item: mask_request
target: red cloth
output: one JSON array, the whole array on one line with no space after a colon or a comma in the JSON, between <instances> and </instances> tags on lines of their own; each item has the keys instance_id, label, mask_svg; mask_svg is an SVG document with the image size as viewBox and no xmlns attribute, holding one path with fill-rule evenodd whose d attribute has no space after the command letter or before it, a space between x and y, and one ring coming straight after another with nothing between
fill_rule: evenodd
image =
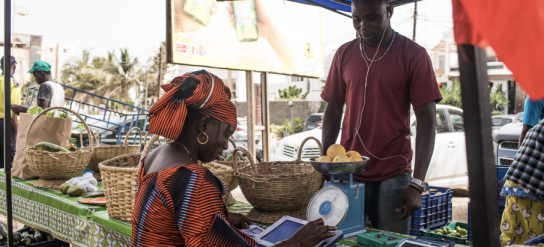
<instances>
[{"instance_id":1,"label":"red cloth","mask_svg":"<svg viewBox=\"0 0 544 247\"><path fill-rule=\"evenodd\" d=\"M484 47L491 46L499 58L513 73L516 80L533 99L544 99L544 85L541 78L541 70L544 66L544 47L542 43L544 39L544 1L538 0L513 1L508 0L452 0L455 38L458 44L470 44Z\"/></svg>"},{"instance_id":2,"label":"red cloth","mask_svg":"<svg viewBox=\"0 0 544 247\"><path fill-rule=\"evenodd\" d=\"M379 158L401 155L411 162L412 154L410 138L410 103L415 109L431 101L439 102L442 98L436 80L429 56L424 48L403 36L397 34L393 44L387 54L379 61L373 63L368 76L366 103L359 133L367 149ZM345 115L341 132L341 143L348 151L353 150L357 151L362 155L370 158L365 172L356 178L368 181L380 181L400 175L405 171L411 172L411 165L404 159L400 157L384 160L378 160L365 151L358 137L353 135L358 125L363 102L364 88L367 66L361 55L359 48L359 40L356 39L340 47L334 57L325 87L321 96L326 101L333 104L346 105ZM368 57L373 57L377 49L365 46ZM376 59L380 57L388 47L381 47Z\"/></svg>"}]
</instances>

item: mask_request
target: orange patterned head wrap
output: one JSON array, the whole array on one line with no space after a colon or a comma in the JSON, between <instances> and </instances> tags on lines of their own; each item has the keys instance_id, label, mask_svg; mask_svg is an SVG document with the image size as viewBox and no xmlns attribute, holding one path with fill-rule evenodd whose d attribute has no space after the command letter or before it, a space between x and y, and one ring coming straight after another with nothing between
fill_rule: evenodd
<instances>
[{"instance_id":1,"label":"orange patterned head wrap","mask_svg":"<svg viewBox=\"0 0 544 247\"><path fill-rule=\"evenodd\" d=\"M225 85L221 79L205 70L200 70L177 77L168 84L162 85L161 88L166 92L150 110L150 125L149 134L157 134L166 138L174 140L178 138L182 131L187 116L188 108L192 108L198 110L204 115L235 126L237 125L236 107L231 101L231 91ZM185 81L190 77L200 82L197 86L192 95L186 98L180 98L175 95L180 90L186 90Z\"/></svg>"}]
</instances>

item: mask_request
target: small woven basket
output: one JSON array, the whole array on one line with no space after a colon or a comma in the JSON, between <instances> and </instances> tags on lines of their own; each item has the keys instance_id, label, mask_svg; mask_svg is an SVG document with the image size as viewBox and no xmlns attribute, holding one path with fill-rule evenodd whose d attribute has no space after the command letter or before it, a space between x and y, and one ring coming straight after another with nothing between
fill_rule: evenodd
<instances>
[{"instance_id":1,"label":"small woven basket","mask_svg":"<svg viewBox=\"0 0 544 247\"><path fill-rule=\"evenodd\" d=\"M96 145L93 149L93 153L90 162L88 166L92 171L94 171L93 175L97 180L101 180L100 171L98 164L106 160L114 158L120 156L130 154L139 154L141 149L142 139L142 134L139 128L133 127L128 131L122 144L123 145L99 145L97 142ZM137 145L128 145L128 137L133 130L136 130L140 137L140 143ZM93 136L96 142L96 137L93 132Z\"/></svg>"},{"instance_id":2,"label":"small woven basket","mask_svg":"<svg viewBox=\"0 0 544 247\"><path fill-rule=\"evenodd\" d=\"M233 153L240 151L245 153L248 157L251 165L238 170L237 159L237 155L232 154L235 162L235 175L239 177L239 181L241 189L245 197L254 208L247 216L253 221L265 223L273 223L286 215L305 219L307 205L312 197L323 185L324 179L322 173L316 171L310 163L311 162L301 160L301 152L305 143L310 139L316 140L321 154L322 150L321 143L316 139L312 137L308 137L302 143L298 152L297 160L289 162L263 162L256 165L251 155L245 150L237 147Z\"/></svg>"},{"instance_id":3,"label":"small woven basket","mask_svg":"<svg viewBox=\"0 0 544 247\"><path fill-rule=\"evenodd\" d=\"M116 219L124 221L131 221L131 217L133 212L135 200L136 188L138 172L140 167L142 158L147 156L150 150L152 145L159 137L158 135L154 135L149 142L144 148L142 154L131 154L119 156L102 162L98 165L102 178L102 182L106 199L107 210L110 217Z\"/></svg>"},{"instance_id":4,"label":"small woven basket","mask_svg":"<svg viewBox=\"0 0 544 247\"><path fill-rule=\"evenodd\" d=\"M91 132L89 127L79 114L67 108L61 107L51 107L41 112L31 123L28 129L25 141L25 147L24 151L30 170L40 178L33 186L44 188L57 189L63 183L70 179L79 175L83 172L89 163L92 153L92 140L90 140L90 147L82 147L73 152L52 152L41 150L34 150L34 147L28 147L30 131L36 120L50 111L57 110L67 111L75 115L84 125L87 131Z\"/></svg>"},{"instance_id":5,"label":"small woven basket","mask_svg":"<svg viewBox=\"0 0 544 247\"><path fill-rule=\"evenodd\" d=\"M207 168L216 176L221 179L228 189L227 193L223 196L223 200L226 205L231 205L235 203L235 199L230 192L231 191L238 186L238 178L234 174L234 169L231 167L214 162L204 163L198 161L199 164Z\"/></svg>"},{"instance_id":6,"label":"small woven basket","mask_svg":"<svg viewBox=\"0 0 544 247\"><path fill-rule=\"evenodd\" d=\"M231 167L232 169L234 165L234 161L216 161L217 163L225 165ZM249 161L238 161L238 164L239 168L245 167L245 166L249 165ZM233 148L233 149L237 148L237 147L233 140L229 138L229 142L232 144ZM237 187L238 185L237 183L233 188L229 187L229 191L231 191ZM233 154L234 156L234 151Z\"/></svg>"}]
</instances>

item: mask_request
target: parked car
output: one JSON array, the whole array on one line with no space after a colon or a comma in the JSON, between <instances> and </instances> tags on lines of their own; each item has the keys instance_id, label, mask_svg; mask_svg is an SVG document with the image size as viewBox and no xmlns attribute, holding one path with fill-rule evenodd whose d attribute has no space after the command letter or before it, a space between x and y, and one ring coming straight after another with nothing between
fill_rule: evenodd
<instances>
[{"instance_id":1,"label":"parked car","mask_svg":"<svg viewBox=\"0 0 544 247\"><path fill-rule=\"evenodd\" d=\"M231 137L232 140L236 142L247 142L247 120L243 118L238 118L237 121L237 126L236 130ZM257 144L261 139L262 135L261 131L255 131L255 140Z\"/></svg>"},{"instance_id":2,"label":"parked car","mask_svg":"<svg viewBox=\"0 0 544 247\"><path fill-rule=\"evenodd\" d=\"M493 116L492 119L492 128L495 129L499 129L503 126L507 124L515 122L519 122L517 116L518 115L501 115L497 116Z\"/></svg>"},{"instance_id":3,"label":"parked car","mask_svg":"<svg viewBox=\"0 0 544 247\"><path fill-rule=\"evenodd\" d=\"M523 126L522 122L513 123L507 124L502 127L495 133L494 137L496 165L511 165L518 151L519 147L519 140Z\"/></svg>"},{"instance_id":4,"label":"parked car","mask_svg":"<svg viewBox=\"0 0 544 247\"><path fill-rule=\"evenodd\" d=\"M436 114L437 121L435 145L433 154L426 177L426 181L433 186L456 188L463 187L468 187L468 179L464 127L463 112L460 108L444 105L437 105ZM295 159L301 143L306 137L312 136L321 141L322 133L322 126L316 129L292 135L287 137L280 141L272 158L273 161L289 161ZM309 160L310 158L320 156L317 144L312 141L308 141L303 148L301 156L303 160ZM415 150L416 124L416 118L411 110L410 126L411 133L410 133L412 149ZM340 144L340 134L336 142Z\"/></svg>"},{"instance_id":5,"label":"parked car","mask_svg":"<svg viewBox=\"0 0 544 247\"><path fill-rule=\"evenodd\" d=\"M315 113L309 115L304 122L304 128L303 130L305 131L314 129L319 126L322 126L323 122L323 117L324 113Z\"/></svg>"}]
</instances>

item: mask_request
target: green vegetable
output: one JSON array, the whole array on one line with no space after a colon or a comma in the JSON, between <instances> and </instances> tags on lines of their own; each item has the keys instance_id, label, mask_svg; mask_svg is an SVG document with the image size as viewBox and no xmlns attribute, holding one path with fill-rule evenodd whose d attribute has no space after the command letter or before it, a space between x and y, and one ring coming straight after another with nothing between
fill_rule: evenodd
<instances>
[{"instance_id":1,"label":"green vegetable","mask_svg":"<svg viewBox=\"0 0 544 247\"><path fill-rule=\"evenodd\" d=\"M14 232L13 235L14 244L15 242L18 243L21 239L21 233L17 232Z\"/></svg>"},{"instance_id":2,"label":"green vegetable","mask_svg":"<svg viewBox=\"0 0 544 247\"><path fill-rule=\"evenodd\" d=\"M467 238L467 235L461 235L461 238Z\"/></svg>"},{"instance_id":3,"label":"green vegetable","mask_svg":"<svg viewBox=\"0 0 544 247\"><path fill-rule=\"evenodd\" d=\"M46 142L41 142L37 144L36 144L34 148L36 150L42 150L50 152L70 152L69 150L65 148L58 145Z\"/></svg>"},{"instance_id":4,"label":"green vegetable","mask_svg":"<svg viewBox=\"0 0 544 247\"><path fill-rule=\"evenodd\" d=\"M24 227L16 231L17 232L22 233L26 231L30 231L31 229L31 227L25 225Z\"/></svg>"},{"instance_id":5,"label":"green vegetable","mask_svg":"<svg viewBox=\"0 0 544 247\"><path fill-rule=\"evenodd\" d=\"M48 242L49 241L52 241L54 238L51 234L47 234L46 238Z\"/></svg>"},{"instance_id":6,"label":"green vegetable","mask_svg":"<svg viewBox=\"0 0 544 247\"><path fill-rule=\"evenodd\" d=\"M62 113L58 115L57 118L63 118L64 119L68 118L68 117L67 113Z\"/></svg>"},{"instance_id":7,"label":"green vegetable","mask_svg":"<svg viewBox=\"0 0 544 247\"><path fill-rule=\"evenodd\" d=\"M82 124L79 125L72 130L80 130L85 129L85 126Z\"/></svg>"},{"instance_id":8,"label":"green vegetable","mask_svg":"<svg viewBox=\"0 0 544 247\"><path fill-rule=\"evenodd\" d=\"M50 111L46 113L46 116L51 117L52 117L53 113L53 111Z\"/></svg>"},{"instance_id":9,"label":"green vegetable","mask_svg":"<svg viewBox=\"0 0 544 247\"><path fill-rule=\"evenodd\" d=\"M467 235L468 231L467 233L467 230L463 229L460 229L458 232L462 235Z\"/></svg>"},{"instance_id":10,"label":"green vegetable","mask_svg":"<svg viewBox=\"0 0 544 247\"><path fill-rule=\"evenodd\" d=\"M77 197L82 195L84 190L83 189L81 186L70 186L67 191L68 196Z\"/></svg>"},{"instance_id":11,"label":"green vegetable","mask_svg":"<svg viewBox=\"0 0 544 247\"><path fill-rule=\"evenodd\" d=\"M38 114L42 112L43 110L42 108L38 106L35 106L31 108L28 111L28 113L33 114Z\"/></svg>"},{"instance_id":12,"label":"green vegetable","mask_svg":"<svg viewBox=\"0 0 544 247\"><path fill-rule=\"evenodd\" d=\"M535 246L544 246L544 243L539 243Z\"/></svg>"}]
</instances>

